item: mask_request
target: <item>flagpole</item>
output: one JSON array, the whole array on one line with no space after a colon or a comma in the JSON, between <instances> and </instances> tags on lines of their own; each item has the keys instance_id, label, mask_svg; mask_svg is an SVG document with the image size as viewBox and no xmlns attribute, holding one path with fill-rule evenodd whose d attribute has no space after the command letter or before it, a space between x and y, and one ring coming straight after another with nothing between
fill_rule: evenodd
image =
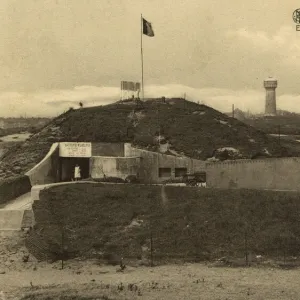
<instances>
[{"instance_id":1,"label":"flagpole","mask_svg":"<svg viewBox=\"0 0 300 300\"><path fill-rule=\"evenodd\" d=\"M142 40L143 34L143 18L141 13L141 63L142 79L142 99L144 102L144 83L143 68L143 42L142 44L143 38Z\"/></svg>"}]
</instances>

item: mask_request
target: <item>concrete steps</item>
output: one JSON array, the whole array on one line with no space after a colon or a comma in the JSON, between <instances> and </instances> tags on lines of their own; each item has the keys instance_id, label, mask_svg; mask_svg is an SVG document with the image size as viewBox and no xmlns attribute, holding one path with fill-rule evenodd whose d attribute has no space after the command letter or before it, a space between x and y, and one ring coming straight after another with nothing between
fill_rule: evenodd
<instances>
[{"instance_id":1,"label":"concrete steps","mask_svg":"<svg viewBox=\"0 0 300 300\"><path fill-rule=\"evenodd\" d=\"M34 224L34 214L32 209L28 209L24 211L24 213L22 221L21 229L28 228L32 228Z\"/></svg>"},{"instance_id":2,"label":"concrete steps","mask_svg":"<svg viewBox=\"0 0 300 300\"><path fill-rule=\"evenodd\" d=\"M31 193L29 192L5 204L1 210L0 208L0 231L9 231L7 230L19 231L23 228L29 228L33 226L34 219L33 216L32 206Z\"/></svg>"}]
</instances>

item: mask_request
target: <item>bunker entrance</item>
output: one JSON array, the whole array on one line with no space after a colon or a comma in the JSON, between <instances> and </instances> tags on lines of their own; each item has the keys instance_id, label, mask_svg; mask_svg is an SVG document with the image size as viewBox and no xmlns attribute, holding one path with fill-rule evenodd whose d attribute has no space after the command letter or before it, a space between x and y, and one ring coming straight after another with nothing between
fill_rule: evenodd
<instances>
[{"instance_id":1,"label":"bunker entrance","mask_svg":"<svg viewBox=\"0 0 300 300\"><path fill-rule=\"evenodd\" d=\"M89 158L64 157L63 159L61 156L61 168L60 181L64 182L66 181L70 181L74 180L74 172L76 164L80 167L81 179L85 179L89 178L90 171L89 170Z\"/></svg>"}]
</instances>

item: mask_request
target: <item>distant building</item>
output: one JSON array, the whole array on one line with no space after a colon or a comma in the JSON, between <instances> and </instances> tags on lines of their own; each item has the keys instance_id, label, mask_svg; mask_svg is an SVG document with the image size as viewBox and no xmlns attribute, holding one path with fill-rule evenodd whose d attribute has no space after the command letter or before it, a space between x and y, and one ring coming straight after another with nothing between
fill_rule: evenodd
<instances>
[{"instance_id":1,"label":"distant building","mask_svg":"<svg viewBox=\"0 0 300 300\"><path fill-rule=\"evenodd\" d=\"M265 109L265 115L268 116L276 116L276 96L277 80L271 77L270 77L265 80L264 81L264 86L266 90Z\"/></svg>"}]
</instances>

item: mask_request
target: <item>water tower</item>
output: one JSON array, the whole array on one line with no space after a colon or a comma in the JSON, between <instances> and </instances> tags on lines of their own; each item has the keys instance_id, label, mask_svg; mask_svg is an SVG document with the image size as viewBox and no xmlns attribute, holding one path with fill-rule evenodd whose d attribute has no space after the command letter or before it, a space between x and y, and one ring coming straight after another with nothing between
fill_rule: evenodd
<instances>
[{"instance_id":1,"label":"water tower","mask_svg":"<svg viewBox=\"0 0 300 300\"><path fill-rule=\"evenodd\" d=\"M270 116L276 116L276 96L277 80L271 77L270 77L265 80L264 81L264 86L266 90L265 110L265 115Z\"/></svg>"}]
</instances>

